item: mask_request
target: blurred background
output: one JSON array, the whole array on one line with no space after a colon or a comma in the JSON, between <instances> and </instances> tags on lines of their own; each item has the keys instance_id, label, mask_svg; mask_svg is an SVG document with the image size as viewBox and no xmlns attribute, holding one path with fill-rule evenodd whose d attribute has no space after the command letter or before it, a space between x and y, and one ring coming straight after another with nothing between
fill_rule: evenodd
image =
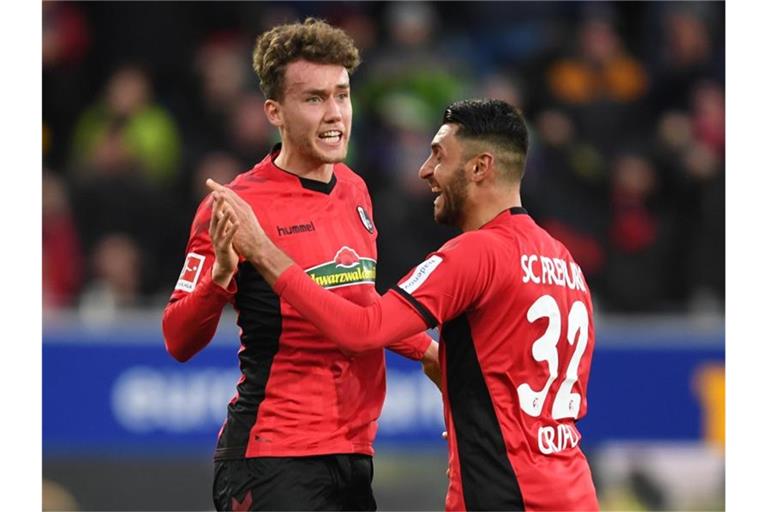
<instances>
[{"instance_id":1,"label":"blurred background","mask_svg":"<svg viewBox=\"0 0 768 512\"><path fill-rule=\"evenodd\" d=\"M566 244L587 275L595 305L597 341L588 393L589 413L580 426L604 510L715 510L724 508L725 71L724 2L673 2L48 2L43 3L42 79L43 331L43 505L49 510L209 510L213 446L237 379L237 336L232 312L227 310L213 344L184 366L165 354L159 317L180 272L191 221L209 176L225 183L260 161L278 138L261 111L264 99L250 65L254 37L276 24L317 16L347 30L362 51L363 63L352 78L354 121L348 164L368 181L379 233L378 287L383 293L426 254L457 233L432 222L432 193L416 176L447 103L467 97L498 97L520 106L532 135L522 202L537 222ZM377 442L375 488L380 509L441 509L446 485L441 398L414 363L388 353L388 393Z\"/></svg>"}]
</instances>

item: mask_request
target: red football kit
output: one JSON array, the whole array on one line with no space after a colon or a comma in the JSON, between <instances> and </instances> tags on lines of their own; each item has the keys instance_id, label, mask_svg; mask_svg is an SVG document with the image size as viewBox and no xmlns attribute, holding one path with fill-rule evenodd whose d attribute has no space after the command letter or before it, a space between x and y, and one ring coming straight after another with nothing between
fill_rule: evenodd
<instances>
[{"instance_id":1,"label":"red football kit","mask_svg":"<svg viewBox=\"0 0 768 512\"><path fill-rule=\"evenodd\" d=\"M163 317L163 329L167 350L184 361L206 346L214 335L224 305L230 301L237 311L241 345L238 355L242 375L237 385L237 395L229 402L227 418L219 434L215 458L219 460L264 456L302 456L332 454L374 454L373 443L385 394L384 350L342 351L290 305L279 298L250 264L242 260L227 291L211 281L211 270L215 256L208 229L213 205L208 197L200 205L192 225L185 264ZM328 184L299 177L277 168L272 161L280 153L278 147L250 171L240 175L229 186L250 204L267 232L306 272L307 277L347 301L361 305L373 304L378 297L375 287L377 249L370 197L363 180L343 164L335 164L332 179ZM432 340L424 332L388 346L402 355L419 361Z\"/></svg>"},{"instance_id":2,"label":"red football kit","mask_svg":"<svg viewBox=\"0 0 768 512\"><path fill-rule=\"evenodd\" d=\"M275 291L345 348L371 348L430 326L440 325L440 356L446 425L448 430L450 480L446 500L446 510L597 510L598 504L588 462L579 447L580 435L575 423L587 412L586 390L594 344L594 329L590 294L582 272L565 247L538 226L520 206L504 211L479 229L461 234L433 253L372 306L363 308L324 293L294 264L275 283Z\"/></svg>"}]
</instances>

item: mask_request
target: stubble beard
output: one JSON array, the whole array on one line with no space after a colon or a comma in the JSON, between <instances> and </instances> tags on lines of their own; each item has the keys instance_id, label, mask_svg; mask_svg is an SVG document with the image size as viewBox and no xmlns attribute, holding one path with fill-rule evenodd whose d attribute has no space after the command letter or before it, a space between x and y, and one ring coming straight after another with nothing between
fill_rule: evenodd
<instances>
[{"instance_id":1,"label":"stubble beard","mask_svg":"<svg viewBox=\"0 0 768 512\"><path fill-rule=\"evenodd\" d=\"M346 158L348 151L348 144L345 144L342 151L336 156L331 156L324 153L314 144L312 139L305 137L298 141L289 133L288 135L292 142L297 142L293 145L297 147L302 154L307 160L323 164L333 164L343 162Z\"/></svg>"},{"instance_id":2,"label":"stubble beard","mask_svg":"<svg viewBox=\"0 0 768 512\"><path fill-rule=\"evenodd\" d=\"M435 209L434 216L436 223L458 227L463 216L463 212L467 196L467 188L468 182L460 166L453 172L451 180L443 187L442 198L443 196L443 207L439 210Z\"/></svg>"}]
</instances>

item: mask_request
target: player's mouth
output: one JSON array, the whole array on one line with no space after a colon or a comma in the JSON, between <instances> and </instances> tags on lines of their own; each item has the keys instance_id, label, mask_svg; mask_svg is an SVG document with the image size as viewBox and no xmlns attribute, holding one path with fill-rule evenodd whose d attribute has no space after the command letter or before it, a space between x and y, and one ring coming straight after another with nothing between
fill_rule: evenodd
<instances>
[{"instance_id":1,"label":"player's mouth","mask_svg":"<svg viewBox=\"0 0 768 512\"><path fill-rule=\"evenodd\" d=\"M433 203L436 207L443 195L441 190L437 187L431 187L431 192L435 194L436 194L436 196Z\"/></svg>"},{"instance_id":2,"label":"player's mouth","mask_svg":"<svg viewBox=\"0 0 768 512\"><path fill-rule=\"evenodd\" d=\"M319 138L323 144L331 146L337 146L342 143L343 135L342 131L338 130L329 130L320 133Z\"/></svg>"}]
</instances>

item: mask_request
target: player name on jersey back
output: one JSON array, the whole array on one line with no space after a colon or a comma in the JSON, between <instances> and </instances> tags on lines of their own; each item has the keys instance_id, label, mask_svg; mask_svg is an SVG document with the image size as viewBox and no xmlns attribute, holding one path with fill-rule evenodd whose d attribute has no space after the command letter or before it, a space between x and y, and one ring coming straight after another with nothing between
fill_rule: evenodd
<instances>
[{"instance_id":1,"label":"player name on jersey back","mask_svg":"<svg viewBox=\"0 0 768 512\"><path fill-rule=\"evenodd\" d=\"M575 262L568 262L563 259L538 255L522 254L520 260L520 262L523 273L522 278L522 283L547 284L567 287L573 290L577 289L586 292L586 287L581 269Z\"/></svg>"}]
</instances>

